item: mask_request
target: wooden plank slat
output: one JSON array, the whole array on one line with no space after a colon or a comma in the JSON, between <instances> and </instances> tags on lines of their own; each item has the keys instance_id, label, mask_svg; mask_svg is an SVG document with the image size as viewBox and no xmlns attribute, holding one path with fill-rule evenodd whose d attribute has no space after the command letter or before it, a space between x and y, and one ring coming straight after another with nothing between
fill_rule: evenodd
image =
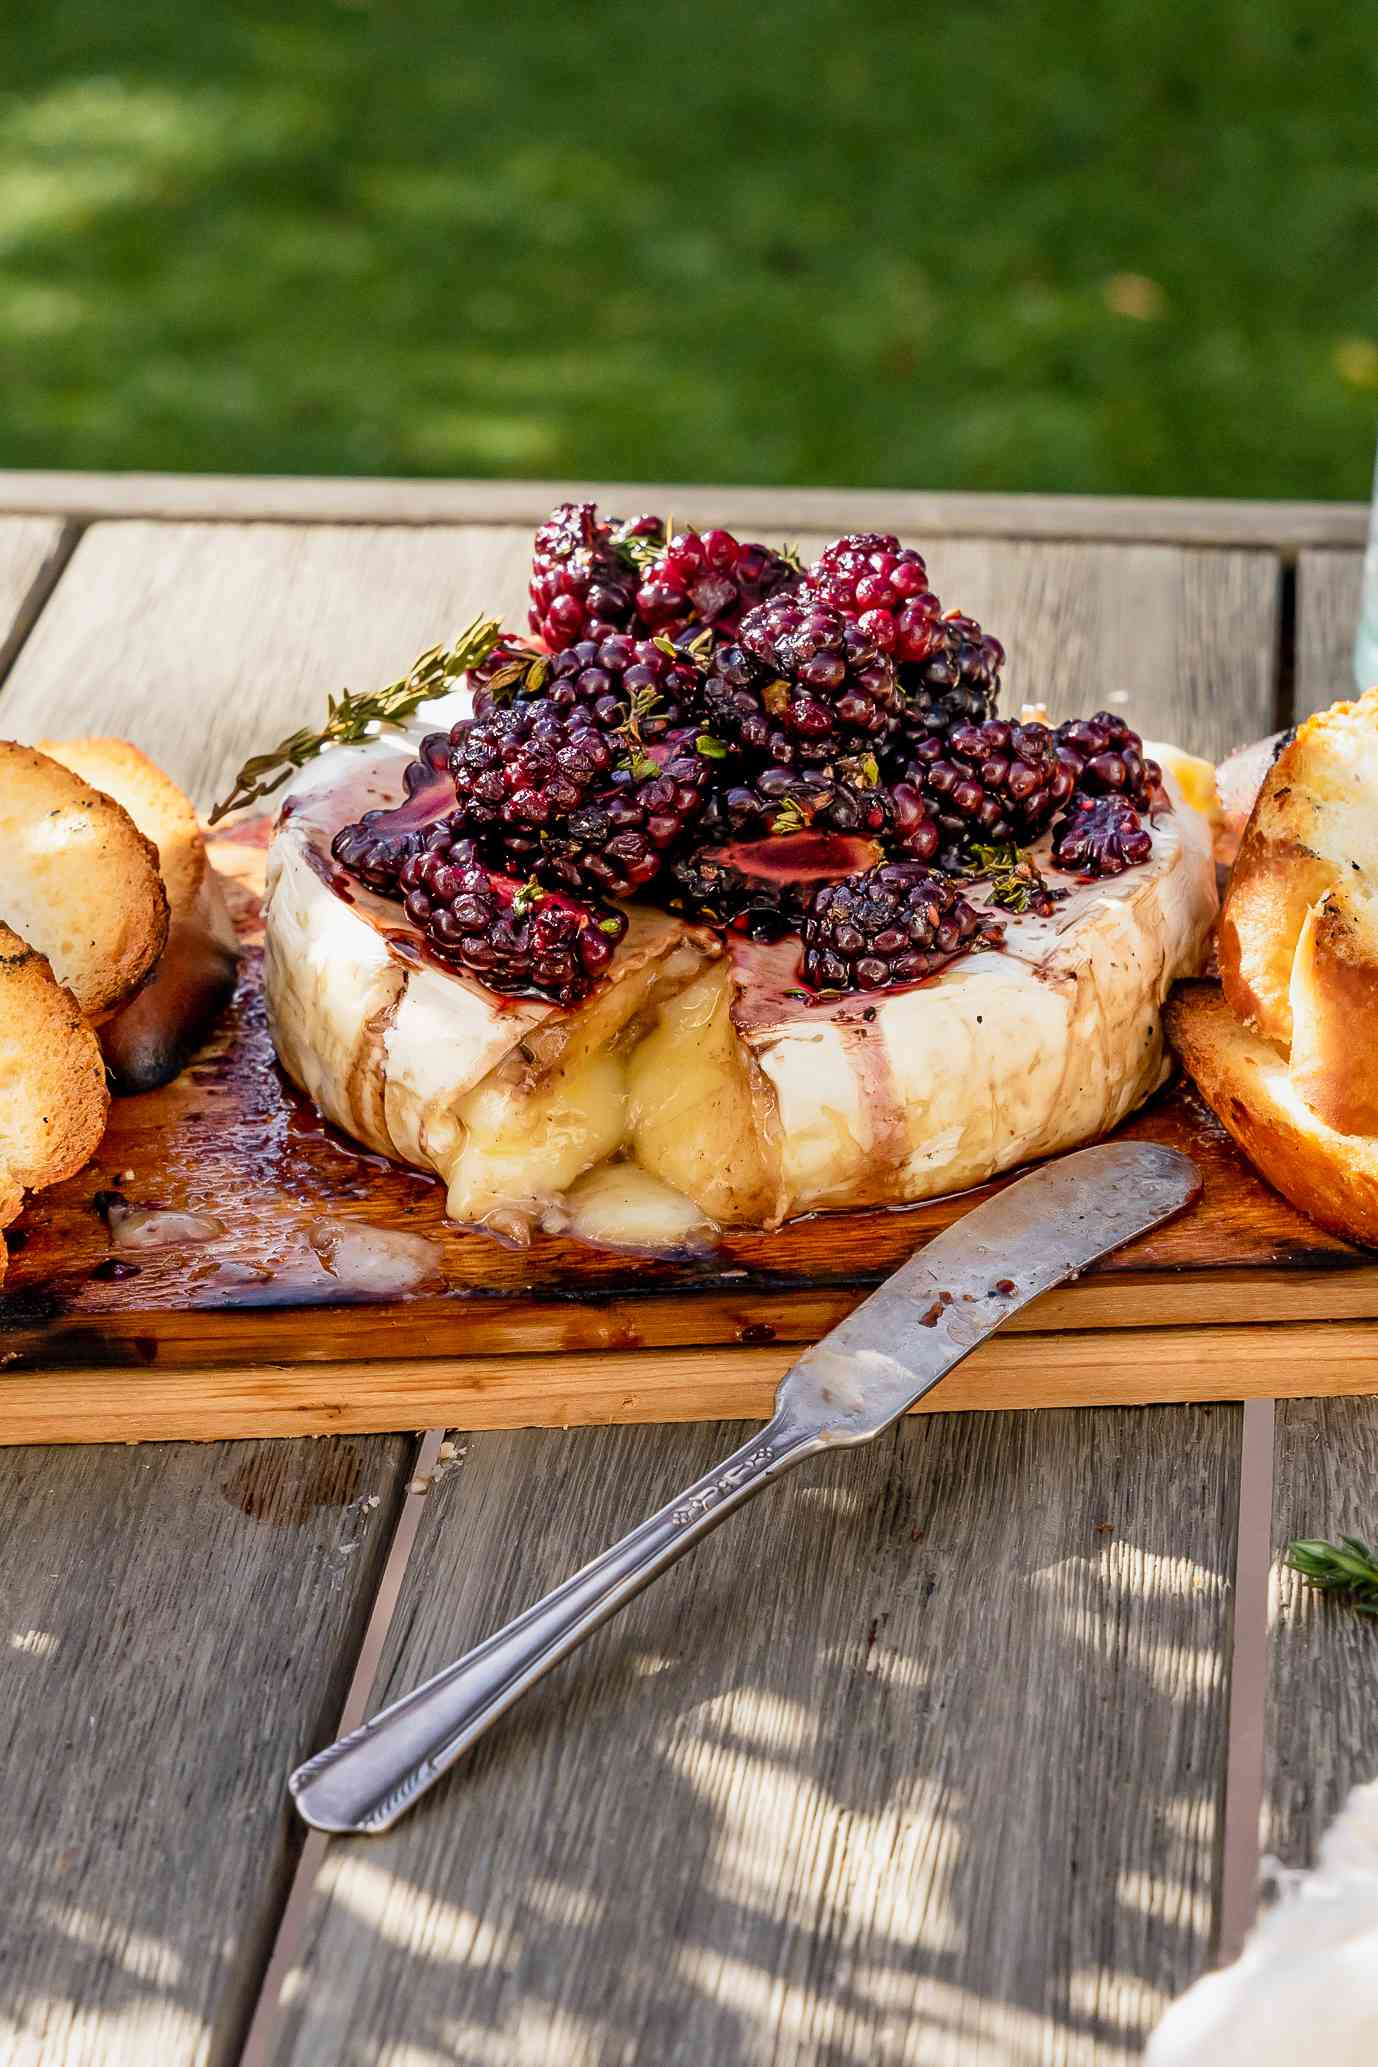
<instances>
[{"instance_id":1,"label":"wooden plank slat","mask_svg":"<svg viewBox=\"0 0 1378 2067\"><path fill-rule=\"evenodd\" d=\"M1342 551L1306 551L1300 557L1297 568L1295 717L1304 717L1356 692L1353 663L1363 564L1363 553Z\"/></svg>"},{"instance_id":2,"label":"wooden plank slat","mask_svg":"<svg viewBox=\"0 0 1378 2067\"><path fill-rule=\"evenodd\" d=\"M97 525L83 535L59 591L26 644L0 700L4 723L21 739L90 731L97 719L149 751L202 805L210 804L249 753L271 746L283 732L324 713L326 695L344 686L369 689L401 675L423 648L456 631L480 610L505 612L522 623L530 539L512 530L428 530L130 523Z\"/></svg>"},{"instance_id":3,"label":"wooden plank slat","mask_svg":"<svg viewBox=\"0 0 1378 2067\"><path fill-rule=\"evenodd\" d=\"M461 1420L468 1426L501 1429L758 1418L768 1413L775 1383L800 1352L796 1343L760 1348L465 1357L411 1353L400 1359L167 1368L152 1366L11 1370L0 1375L0 1444L217 1439L222 1436L321 1434L421 1428ZM1378 1390L1378 1323L1335 1322L1304 1326L1161 1327L1042 1335L1003 1331L979 1348L944 1383L941 1397L918 1411L985 1411L1300 1398Z\"/></svg>"},{"instance_id":4,"label":"wooden plank slat","mask_svg":"<svg viewBox=\"0 0 1378 2067\"><path fill-rule=\"evenodd\" d=\"M0 1821L6 1892L0 1906L0 2054L15 2067L230 2067L249 2013L301 1836L285 1810L281 1782L294 1754L335 1727L415 1445L395 1436L289 1446L260 1442L137 1452L118 1446L58 1452L15 1447L0 1458L0 1645L0 1758L6 1775ZM0 693L0 730L29 711L29 730L133 729L140 694L109 662L123 614L111 597L107 623L61 612L71 677L26 705L22 687ZM177 739L179 773L204 794L214 729L167 670L151 748ZM0 607L41 590L67 543L59 524L24 526L23 554L10 551L16 527L0 524ZM137 611L149 593L134 582L124 606ZM214 637L214 611L206 612L201 633Z\"/></svg>"},{"instance_id":5,"label":"wooden plank slat","mask_svg":"<svg viewBox=\"0 0 1378 2067\"><path fill-rule=\"evenodd\" d=\"M1279 569L1274 555L1259 552L1181 549L1163 545L1072 545L936 541L927 556L933 581L945 603L974 615L1008 645L1003 705L1012 710L1022 701L1046 703L1055 722L1107 706L1146 733L1213 759L1274 728Z\"/></svg>"},{"instance_id":6,"label":"wooden plank slat","mask_svg":"<svg viewBox=\"0 0 1378 2067\"><path fill-rule=\"evenodd\" d=\"M1278 1406L1276 1415L1271 1642L1263 1846L1289 1866L1314 1865L1320 1837L1336 1816L1351 1786L1371 1781L1378 1770L1378 1708L1374 1696L1374 1637L1373 1620L1319 1596L1281 1562L1287 1543L1299 1537L1335 1538L1350 1533L1372 1543L1378 1530L1378 1398L1301 1401Z\"/></svg>"},{"instance_id":7,"label":"wooden plank slat","mask_svg":"<svg viewBox=\"0 0 1378 2067\"><path fill-rule=\"evenodd\" d=\"M56 513L90 523L108 518L153 518L169 522L278 520L297 523L428 524L535 524L562 499L590 499L625 515L649 506L690 520L795 532L825 525L840 530L898 529L918 534L1253 546L1290 551L1313 545L1362 544L1368 519L1366 504L1061 495L663 484L218 475L0 470L0 511Z\"/></svg>"},{"instance_id":8,"label":"wooden plank slat","mask_svg":"<svg viewBox=\"0 0 1378 2067\"><path fill-rule=\"evenodd\" d=\"M1333 1399L1279 1404L1276 1415L1275 1460L1271 1670L1267 1711L1263 1844L1290 1866L1313 1864L1321 1835L1340 1808L1351 1786L1370 1780L1378 1766L1378 1720L1372 1700L1371 1629L1365 1620L1322 1600L1280 1561L1287 1542L1299 1536L1373 1535L1378 1474L1378 1399ZM1297 568L1296 715L1304 716L1354 692L1353 649L1360 599L1363 555L1360 551L1304 551Z\"/></svg>"},{"instance_id":9,"label":"wooden plank slat","mask_svg":"<svg viewBox=\"0 0 1378 2067\"><path fill-rule=\"evenodd\" d=\"M216 771L202 785L207 794L251 752L320 709L330 688L373 685L401 672L417 650L483 608L522 622L529 537L517 528L431 529L100 524L84 535L60 592L25 648L5 696L6 721L22 736L90 726L91 654L100 654L101 691L124 727L186 781L194 765ZM931 570L945 598L981 617L1010 647L1006 702L1045 700L1056 717L1106 704L1193 750L1214 754L1272 728L1277 564L1268 553L937 540L930 547Z\"/></svg>"},{"instance_id":10,"label":"wooden plank slat","mask_svg":"<svg viewBox=\"0 0 1378 2067\"><path fill-rule=\"evenodd\" d=\"M77 536L74 527L59 517L0 518L0 682L64 567Z\"/></svg>"},{"instance_id":11,"label":"wooden plank slat","mask_svg":"<svg viewBox=\"0 0 1378 2067\"><path fill-rule=\"evenodd\" d=\"M294 1758L333 1731L415 1445L398 1437L324 1444L247 1443L206 1449L9 1451L0 1460L0 1643L0 1757L5 1775L0 1833L6 1891L0 1911L0 2050L8 2067L229 2067L251 2005L301 1835L284 1806L283 1779Z\"/></svg>"},{"instance_id":12,"label":"wooden plank slat","mask_svg":"<svg viewBox=\"0 0 1378 2067\"><path fill-rule=\"evenodd\" d=\"M1263 1843L1289 1865L1312 1865L1320 1837L1353 1785L1368 1781L1378 1769L1378 1713L1372 1699L1372 1629L1368 1620L1323 1600L1281 1563L1286 1544L1297 1537L1334 1538L1349 1532L1370 1541L1378 1524L1378 1398L1349 1398L1280 1403L1276 1411L1270 1681L1267 1714ZM1356 553L1303 553L1297 572L1297 713L1301 716L1353 692L1352 654L1363 558Z\"/></svg>"},{"instance_id":13,"label":"wooden plank slat","mask_svg":"<svg viewBox=\"0 0 1378 2067\"><path fill-rule=\"evenodd\" d=\"M297 1954L274 2067L387 2067L452 2057L482 2067L519 2059L594 2067L610 2061L707 2060L719 2067L873 2067L1048 2059L1074 2067L1129 2062L1166 1999L1206 1963L1213 1893L1239 1410L934 1418L796 1477L729 1524L536 1691L392 1834L332 1845ZM467 1457L432 1496L377 1694L391 1699L533 1598L709 1463L736 1434L715 1429L466 1438Z\"/></svg>"}]
</instances>

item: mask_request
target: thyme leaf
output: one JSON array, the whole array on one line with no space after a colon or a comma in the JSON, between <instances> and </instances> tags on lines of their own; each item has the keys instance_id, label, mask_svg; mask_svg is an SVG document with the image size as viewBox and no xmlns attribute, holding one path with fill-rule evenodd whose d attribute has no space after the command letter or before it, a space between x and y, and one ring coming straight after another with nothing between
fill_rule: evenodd
<instances>
[{"instance_id":1,"label":"thyme leaf","mask_svg":"<svg viewBox=\"0 0 1378 2067\"><path fill-rule=\"evenodd\" d=\"M789 797L781 806L771 821L771 830L774 835L785 836L806 830L809 822L798 799Z\"/></svg>"},{"instance_id":2,"label":"thyme leaf","mask_svg":"<svg viewBox=\"0 0 1378 2067\"><path fill-rule=\"evenodd\" d=\"M500 628L497 620L478 618L449 647L435 646L420 655L406 676L379 691L356 694L346 689L328 699L326 721L318 730L306 726L287 736L273 750L250 757L241 768L227 797L213 806L208 816L212 826L232 812L273 793L328 745L353 743L368 737L376 725L399 721L413 714L421 704L444 693L456 679L481 663L496 645Z\"/></svg>"},{"instance_id":3,"label":"thyme leaf","mask_svg":"<svg viewBox=\"0 0 1378 2067\"><path fill-rule=\"evenodd\" d=\"M1016 915L1031 911L1047 917L1058 899L1066 893L1050 889L1028 850L1021 850L1014 841L993 844L975 843L970 850L964 872L970 880L983 880L989 883L989 902Z\"/></svg>"}]
</instances>

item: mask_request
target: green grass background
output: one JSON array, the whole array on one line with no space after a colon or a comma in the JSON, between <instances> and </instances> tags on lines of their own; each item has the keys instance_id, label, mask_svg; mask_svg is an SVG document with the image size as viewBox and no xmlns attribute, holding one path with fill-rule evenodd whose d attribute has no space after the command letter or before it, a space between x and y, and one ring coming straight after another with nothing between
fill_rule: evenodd
<instances>
[{"instance_id":1,"label":"green grass background","mask_svg":"<svg viewBox=\"0 0 1378 2067\"><path fill-rule=\"evenodd\" d=\"M207 0L10 0L0 46L0 463L21 466L478 475L564 475L928 487L1316 497L1367 495L1378 419L1378 29L1370 0L1018 1L880 8L864 0L703 0L679 8L520 0L483 8L432 0L282 0L223 8Z\"/></svg>"}]
</instances>

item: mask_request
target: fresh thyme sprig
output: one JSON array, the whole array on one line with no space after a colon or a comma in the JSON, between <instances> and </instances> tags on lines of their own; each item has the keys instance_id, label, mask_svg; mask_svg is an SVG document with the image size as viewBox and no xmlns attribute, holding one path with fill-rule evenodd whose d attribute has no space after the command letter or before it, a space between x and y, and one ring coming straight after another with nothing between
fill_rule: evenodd
<instances>
[{"instance_id":1,"label":"fresh thyme sprig","mask_svg":"<svg viewBox=\"0 0 1378 2067\"><path fill-rule=\"evenodd\" d=\"M1366 1544L1354 1537L1345 1536L1336 1543L1315 1539L1301 1539L1290 1542L1286 1554L1286 1564L1301 1575L1308 1583L1362 1613L1378 1615L1378 1560Z\"/></svg>"},{"instance_id":2,"label":"fresh thyme sprig","mask_svg":"<svg viewBox=\"0 0 1378 2067\"><path fill-rule=\"evenodd\" d=\"M1013 841L972 846L965 872L968 878L990 883L989 902L1017 915L1032 910L1046 917L1061 894L1050 889L1028 850L1023 850Z\"/></svg>"},{"instance_id":3,"label":"fresh thyme sprig","mask_svg":"<svg viewBox=\"0 0 1378 2067\"><path fill-rule=\"evenodd\" d=\"M434 646L420 656L406 676L379 691L359 694L346 690L328 699L326 724L317 731L307 726L288 736L269 752L251 757L240 769L229 795L211 809L208 822L215 824L229 813L273 793L328 745L355 742L368 737L374 725L400 720L413 714L421 704L442 694L456 679L481 663L496 645L500 628L497 620L478 618L448 647Z\"/></svg>"},{"instance_id":4,"label":"fresh thyme sprig","mask_svg":"<svg viewBox=\"0 0 1378 2067\"><path fill-rule=\"evenodd\" d=\"M662 700L652 685L643 685L632 691L628 715L617 729L626 746L625 767L638 780L650 780L660 773L659 765L647 751L640 730L642 720L654 715Z\"/></svg>"}]
</instances>

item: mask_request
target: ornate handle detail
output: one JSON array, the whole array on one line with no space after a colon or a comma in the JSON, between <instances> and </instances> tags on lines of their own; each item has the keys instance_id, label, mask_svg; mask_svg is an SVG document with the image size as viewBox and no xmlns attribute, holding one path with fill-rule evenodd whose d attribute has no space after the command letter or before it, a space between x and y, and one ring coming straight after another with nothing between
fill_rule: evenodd
<instances>
[{"instance_id":1,"label":"ornate handle detail","mask_svg":"<svg viewBox=\"0 0 1378 2067\"><path fill-rule=\"evenodd\" d=\"M817 1435L777 1419L615 1545L474 1650L296 1769L288 1784L305 1821L327 1831L379 1833L391 1826L523 1692L745 1501L821 1444Z\"/></svg>"}]
</instances>

